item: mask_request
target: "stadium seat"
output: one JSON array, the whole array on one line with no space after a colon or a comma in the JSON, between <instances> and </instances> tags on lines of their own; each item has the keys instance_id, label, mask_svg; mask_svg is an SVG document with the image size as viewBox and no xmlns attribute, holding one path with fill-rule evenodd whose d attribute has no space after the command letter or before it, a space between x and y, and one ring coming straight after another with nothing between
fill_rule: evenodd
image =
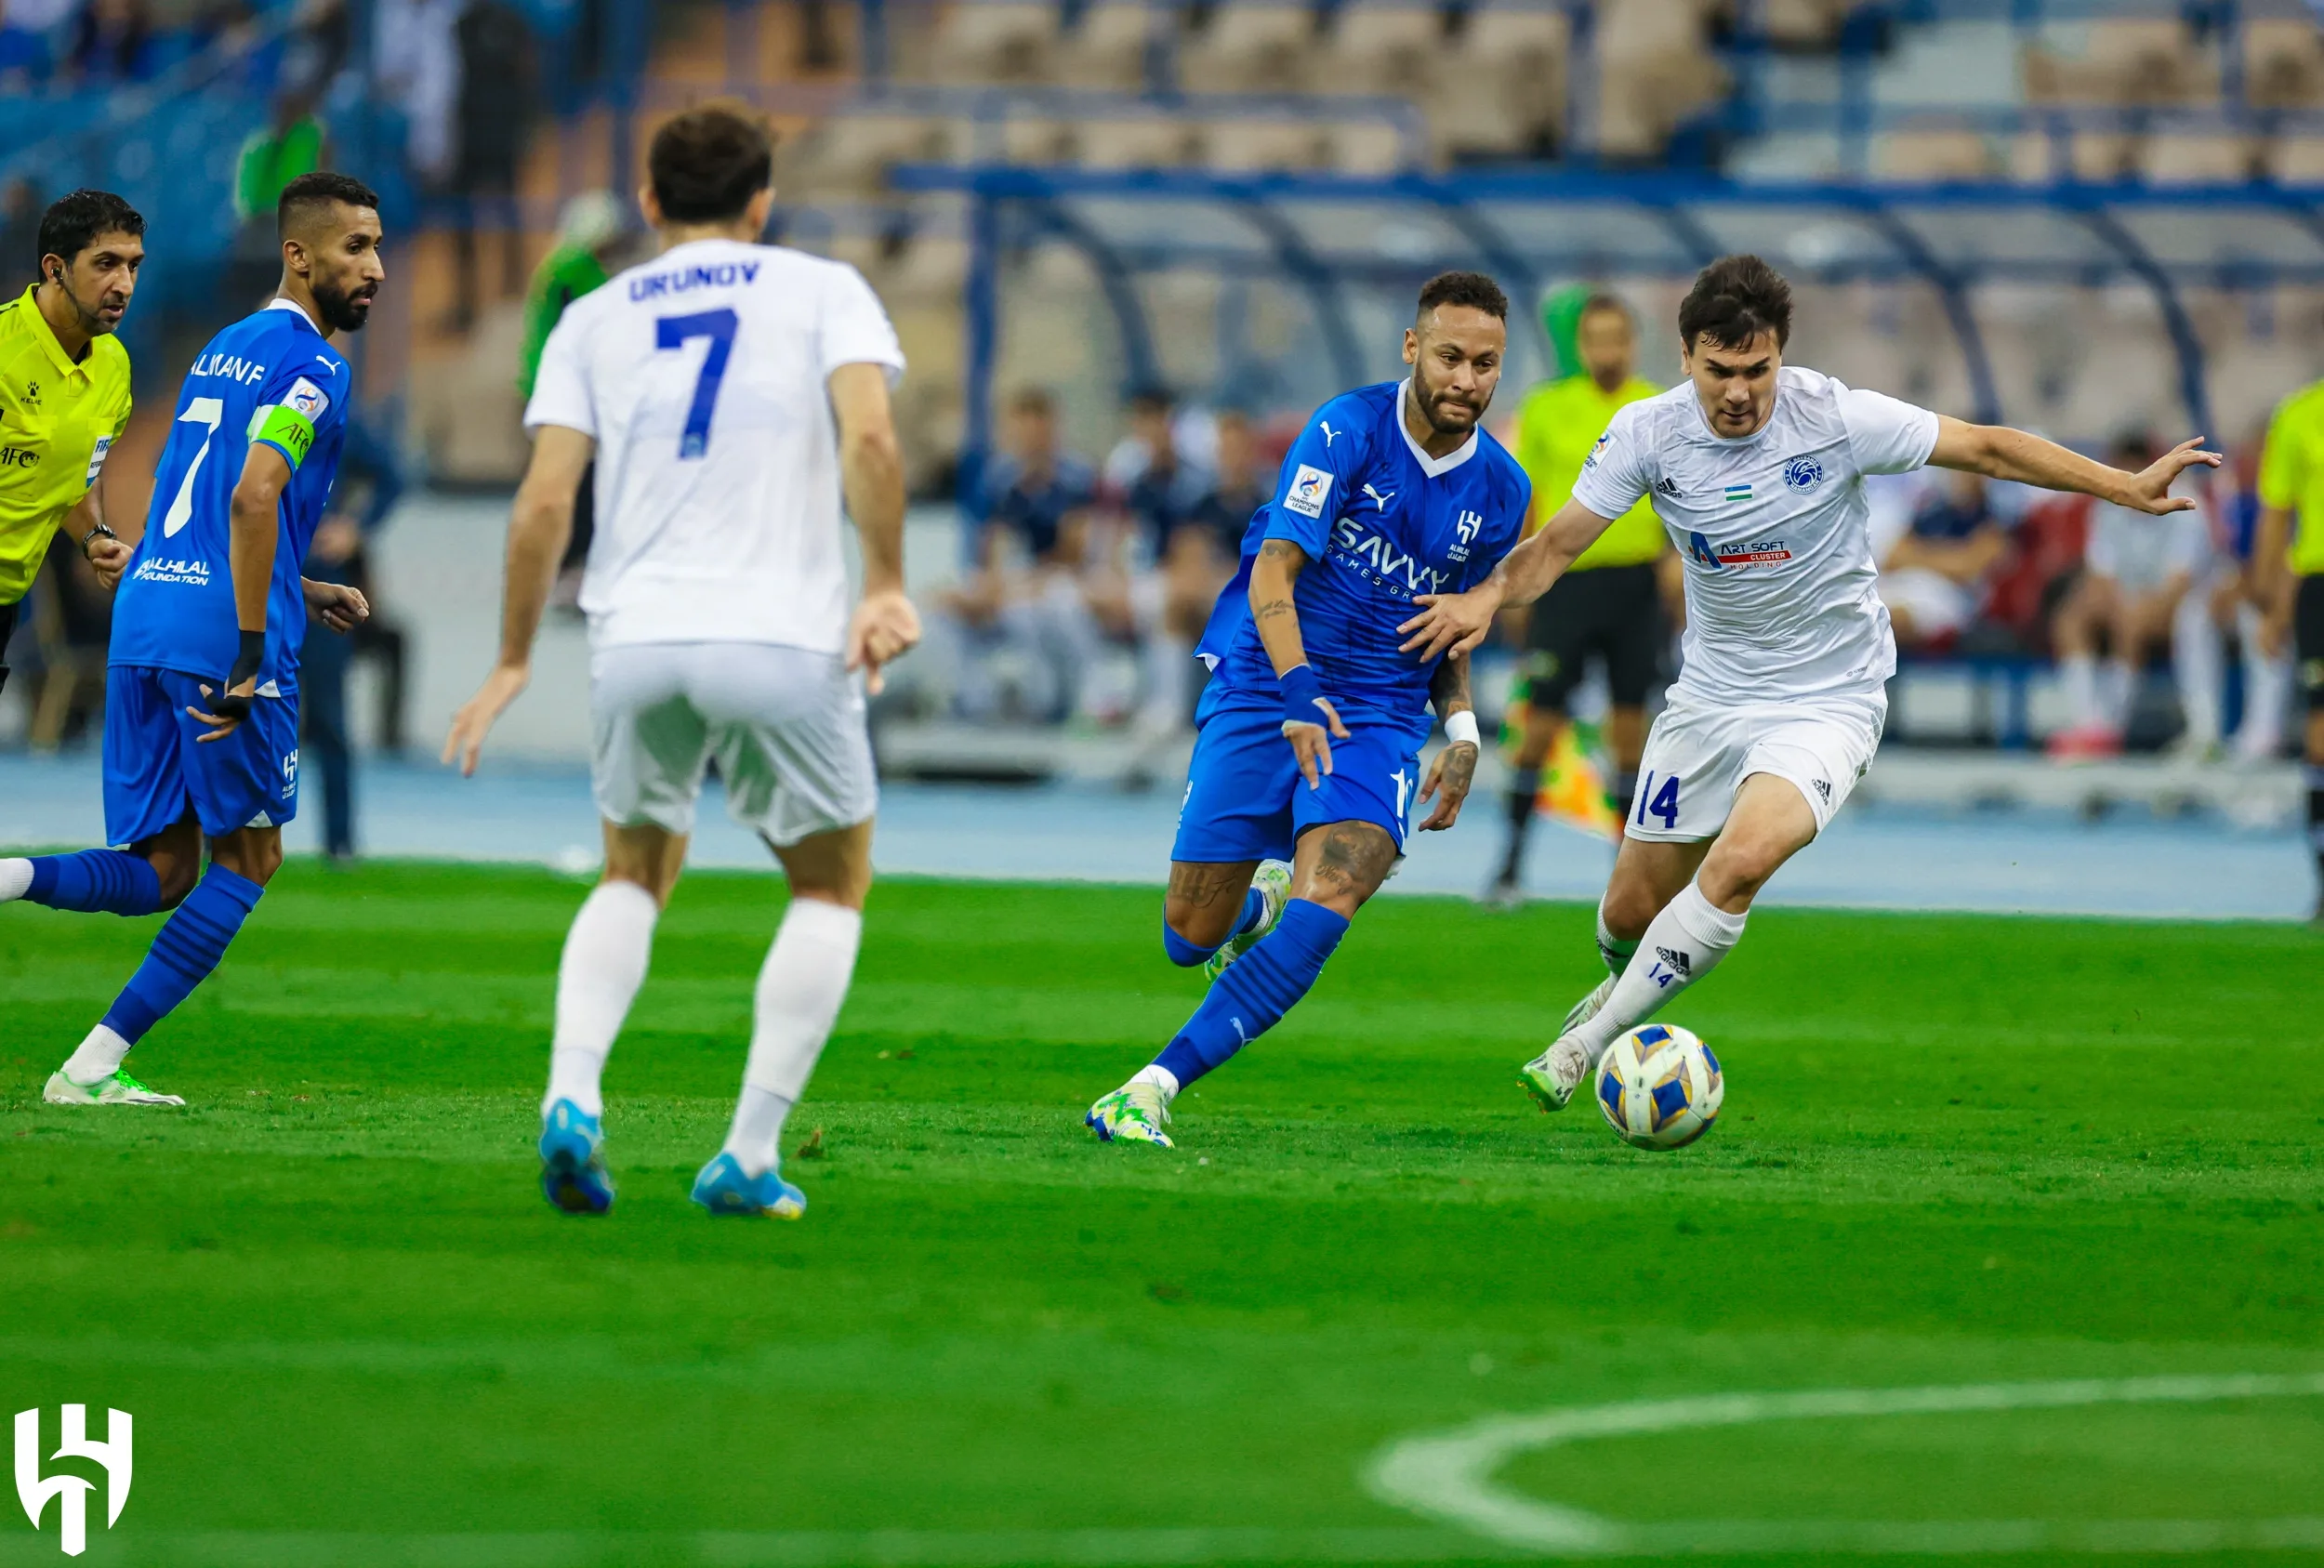
<instances>
[{"instance_id":1,"label":"stadium seat","mask_svg":"<svg viewBox=\"0 0 2324 1568\"><path fill-rule=\"evenodd\" d=\"M1312 91L1318 85L1314 68L1318 54L1314 14L1306 5L1232 4L1217 8L1207 26L1182 42L1178 59L1179 86L1190 91L1280 93Z\"/></svg>"},{"instance_id":2,"label":"stadium seat","mask_svg":"<svg viewBox=\"0 0 2324 1568\"><path fill-rule=\"evenodd\" d=\"M2250 18L2242 26L2245 101L2255 107L2276 109L2324 108L2324 29L2312 18Z\"/></svg>"},{"instance_id":3,"label":"stadium seat","mask_svg":"<svg viewBox=\"0 0 2324 1568\"><path fill-rule=\"evenodd\" d=\"M2324 185L2324 138L2307 137L2284 137L2275 142L2265 159L2268 172L2277 182L2291 185Z\"/></svg>"},{"instance_id":4,"label":"stadium seat","mask_svg":"<svg viewBox=\"0 0 2324 1568\"><path fill-rule=\"evenodd\" d=\"M1134 90L1144 85L1149 37L1156 23L1155 9L1139 0L1111 0L1086 7L1076 24L1058 41L1056 78L1065 86L1096 89Z\"/></svg>"},{"instance_id":5,"label":"stadium seat","mask_svg":"<svg viewBox=\"0 0 2324 1568\"><path fill-rule=\"evenodd\" d=\"M2110 18L2088 23L2079 52L2068 54L2042 44L2028 46L2023 59L2024 83L2029 101L2161 107L2216 99L2219 76L2214 53L2204 48L2182 20L2166 17Z\"/></svg>"},{"instance_id":6,"label":"stadium seat","mask_svg":"<svg viewBox=\"0 0 2324 1568\"><path fill-rule=\"evenodd\" d=\"M1691 0L1603 0L1598 25L1600 94L1597 147L1602 156L1619 162L1645 162L1658 156L1675 126L1724 93L1727 74L1705 46L1703 11Z\"/></svg>"},{"instance_id":7,"label":"stadium seat","mask_svg":"<svg viewBox=\"0 0 2324 1568\"><path fill-rule=\"evenodd\" d=\"M1564 12L1520 6L1495 6L1473 10L1454 42L1452 56L1426 103L1433 140L1440 160L1521 155L1546 141L1561 140L1566 109L1570 27Z\"/></svg>"},{"instance_id":8,"label":"stadium seat","mask_svg":"<svg viewBox=\"0 0 2324 1568\"><path fill-rule=\"evenodd\" d=\"M1326 126L1316 123L1279 118L1275 120L1220 120L1205 125L1203 139L1206 164L1222 173L1244 173L1326 167L1332 161Z\"/></svg>"},{"instance_id":9,"label":"stadium seat","mask_svg":"<svg viewBox=\"0 0 2324 1568\"><path fill-rule=\"evenodd\" d=\"M1001 149L1009 163L1029 165L1070 164L1076 161L1078 127L1075 124L1046 119L1010 117L1001 125Z\"/></svg>"},{"instance_id":10,"label":"stadium seat","mask_svg":"<svg viewBox=\"0 0 2324 1568\"><path fill-rule=\"evenodd\" d=\"M2067 136L2062 156L2058 141L2046 130L2021 132L2012 146L2011 175L2018 182L2038 184L2071 180L2106 184L2122 178L2132 171L2137 148L2135 138L2117 132L2078 131Z\"/></svg>"},{"instance_id":11,"label":"stadium seat","mask_svg":"<svg viewBox=\"0 0 2324 1568\"><path fill-rule=\"evenodd\" d=\"M1842 24L1857 0L1762 0L1760 20L1768 40L1780 49L1812 51L1827 49L1837 42Z\"/></svg>"},{"instance_id":12,"label":"stadium seat","mask_svg":"<svg viewBox=\"0 0 2324 1568\"><path fill-rule=\"evenodd\" d=\"M1417 98L1424 95L1443 65L1445 33L1441 13L1430 7L1384 0L1352 0L1340 9L1325 51L1323 78L1336 90Z\"/></svg>"},{"instance_id":13,"label":"stadium seat","mask_svg":"<svg viewBox=\"0 0 2324 1568\"><path fill-rule=\"evenodd\" d=\"M872 114L832 114L784 146L777 185L801 193L816 191L866 193L879 190L891 165L903 162L946 161L955 156L952 127L947 122L929 118Z\"/></svg>"},{"instance_id":14,"label":"stadium seat","mask_svg":"<svg viewBox=\"0 0 2324 1568\"><path fill-rule=\"evenodd\" d=\"M1925 128L1898 131L1876 138L1873 149L1873 169L1881 178L1908 181L1982 180L1998 173L1993 149L1983 135L1964 128Z\"/></svg>"},{"instance_id":15,"label":"stadium seat","mask_svg":"<svg viewBox=\"0 0 2324 1568\"><path fill-rule=\"evenodd\" d=\"M1054 68L1060 20L1059 7L1050 0L957 0L943 12L934 31L931 68L938 80L959 82L1041 82L1049 80Z\"/></svg>"},{"instance_id":16,"label":"stadium seat","mask_svg":"<svg viewBox=\"0 0 2324 1568\"><path fill-rule=\"evenodd\" d=\"M1156 115L1149 117L1087 121L1079 126L1076 139L1077 161L1084 166L1096 169L1162 168L1182 166L1196 160L1200 151L1199 126L1177 117Z\"/></svg>"},{"instance_id":17,"label":"stadium seat","mask_svg":"<svg viewBox=\"0 0 2324 1568\"><path fill-rule=\"evenodd\" d=\"M1346 122L1330 127L1328 134L1331 166L1343 173L1357 175L1387 175L1406 167L1403 136L1396 126L1383 122Z\"/></svg>"},{"instance_id":18,"label":"stadium seat","mask_svg":"<svg viewBox=\"0 0 2324 1568\"><path fill-rule=\"evenodd\" d=\"M2256 165L2256 150L2251 138L2236 134L2155 135L2145 138L2136 163L2143 178L2155 185L2211 184L2245 181L2251 178Z\"/></svg>"}]
</instances>

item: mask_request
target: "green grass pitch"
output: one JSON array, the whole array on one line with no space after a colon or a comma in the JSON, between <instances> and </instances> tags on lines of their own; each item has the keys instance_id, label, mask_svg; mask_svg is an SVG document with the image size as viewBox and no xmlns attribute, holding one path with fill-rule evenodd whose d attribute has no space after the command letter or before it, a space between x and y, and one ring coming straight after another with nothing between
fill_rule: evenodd
<instances>
[{"instance_id":1,"label":"green grass pitch","mask_svg":"<svg viewBox=\"0 0 2324 1568\"><path fill-rule=\"evenodd\" d=\"M680 888L606 1086L619 1206L601 1222L558 1217L538 1197L531 1154L559 947L582 887L536 871L416 866L285 871L220 973L138 1051L139 1075L191 1100L182 1113L45 1108L39 1087L143 953L152 923L0 910L0 1415L74 1400L135 1415L138 1470L125 1516L82 1561L203 1565L1494 1561L1513 1548L1376 1500L1365 1469L1390 1443L1494 1415L1706 1393L2324 1370L2324 940L2297 929L1763 911L1729 964L1671 1010L1722 1050L1730 1083L1722 1124L1675 1156L1622 1148L1588 1106L1542 1117L1513 1075L1593 972L1586 907L1488 915L1446 900L1386 899L1362 915L1314 995L1280 1029L1181 1100L1176 1153L1095 1146L1078 1118L1182 1020L1201 983L1161 958L1153 890L898 882L876 890L856 987L786 1146L821 1128L822 1157L786 1163L813 1206L801 1224L713 1222L684 1201L692 1173L720 1144L740 1074L753 979L782 902L773 877L696 876ZM1806 1420L1600 1439L1508 1457L1502 1487L1631 1522L2085 1521L2098 1545L2168 1545L2155 1521L2280 1521L2324 1514L2324 1397ZM57 1561L56 1544L0 1496L0 1568ZM2103 1561L2246 1561L2265 1552L2220 1548Z\"/></svg>"}]
</instances>

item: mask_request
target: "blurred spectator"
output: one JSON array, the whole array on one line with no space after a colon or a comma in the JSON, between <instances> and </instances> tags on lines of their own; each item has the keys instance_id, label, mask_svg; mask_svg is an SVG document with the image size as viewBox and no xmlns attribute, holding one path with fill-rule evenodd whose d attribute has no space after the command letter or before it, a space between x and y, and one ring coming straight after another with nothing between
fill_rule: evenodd
<instances>
[{"instance_id":1,"label":"blurred spectator","mask_svg":"<svg viewBox=\"0 0 2324 1568\"><path fill-rule=\"evenodd\" d=\"M0 298L19 296L24 285L35 279L38 268L38 227L46 206L36 187L29 178L20 176L9 178L0 189Z\"/></svg>"},{"instance_id":2,"label":"blurred spectator","mask_svg":"<svg viewBox=\"0 0 2324 1568\"><path fill-rule=\"evenodd\" d=\"M1191 522L1198 506L1215 484L1209 468L1190 459L1181 447L1177 401L1168 389L1148 387L1131 395L1129 410L1129 432L1108 460L1110 510L1129 523L1128 536L1114 541L1089 586L1090 606L1105 634L1140 652L1141 727L1156 735L1175 732L1188 721L1191 652L1204 623L1195 619L1191 635L1184 635L1183 615L1173 615L1164 567L1172 537Z\"/></svg>"},{"instance_id":3,"label":"blurred spectator","mask_svg":"<svg viewBox=\"0 0 2324 1568\"><path fill-rule=\"evenodd\" d=\"M456 96L456 145L451 189L456 198L457 278L454 324L463 332L472 323L480 290L475 250L479 218L488 211L500 235L501 274L495 298L516 295L523 286L521 238L522 225L515 199L519 166L534 109L532 36L523 15L505 0L470 0L456 24L460 82Z\"/></svg>"},{"instance_id":4,"label":"blurred spectator","mask_svg":"<svg viewBox=\"0 0 2324 1568\"><path fill-rule=\"evenodd\" d=\"M412 174L427 190L440 191L447 187L454 172L455 116L460 87L460 59L456 29L465 0L377 0L374 20L374 72L380 92L402 109L406 118L406 158Z\"/></svg>"},{"instance_id":5,"label":"blurred spectator","mask_svg":"<svg viewBox=\"0 0 2324 1568\"><path fill-rule=\"evenodd\" d=\"M317 581L356 585L372 602L372 615L356 634L343 636L312 625L301 656L303 750L323 773L324 851L334 863L350 863L356 852L351 728L347 714L346 680L350 663L360 653L376 652L383 663L381 740L383 750L401 750L406 659L403 634L383 613L367 554L369 543L391 512L404 483L394 449L358 410L348 418L338 476L330 506L310 544L304 573Z\"/></svg>"},{"instance_id":6,"label":"blurred spectator","mask_svg":"<svg viewBox=\"0 0 2324 1568\"><path fill-rule=\"evenodd\" d=\"M2093 506L2083 573L2061 603L2053 621L2053 636L2073 718L2068 727L2052 737L2049 750L2061 759L2107 756L2119 751L2145 657L2173 636L2178 606L2206 567L2211 550L2207 526L2199 509L2155 516L2103 502ZM2119 439L2107 460L2134 472L2148 467L2157 455L2152 438L2140 434ZM2186 668L2184 657L2177 663L2184 691ZM2103 669L2097 661L2102 647L2107 657Z\"/></svg>"},{"instance_id":7,"label":"blurred spectator","mask_svg":"<svg viewBox=\"0 0 2324 1568\"><path fill-rule=\"evenodd\" d=\"M1921 648L1954 640L1983 609L1991 577L2009 550L2009 534L1993 510L1984 478L1954 470L1921 498L1905 531L1882 558L1877 591L1889 609L1896 642L1904 648Z\"/></svg>"},{"instance_id":8,"label":"blurred spectator","mask_svg":"<svg viewBox=\"0 0 2324 1568\"><path fill-rule=\"evenodd\" d=\"M2186 749L2209 756L2220 746L2226 637L2233 634L2239 647L2244 705L2231 750L2238 762L2255 763L2271 758L2282 748L2293 669L2286 650L2267 651L2265 628L2268 580L2254 559L2261 504L2257 485L2261 432L2235 448L2213 487L2212 570L2183 603L2176 642L2185 669Z\"/></svg>"},{"instance_id":9,"label":"blurred spectator","mask_svg":"<svg viewBox=\"0 0 2324 1568\"><path fill-rule=\"evenodd\" d=\"M320 100L347 65L352 47L352 20L347 0L298 0L281 67L280 85L283 91Z\"/></svg>"},{"instance_id":10,"label":"blurred spectator","mask_svg":"<svg viewBox=\"0 0 2324 1568\"><path fill-rule=\"evenodd\" d=\"M1183 673L1191 664L1190 651L1200 639L1221 594L1238 568L1244 536L1255 512L1272 497L1274 472L1249 415L1241 410L1224 410L1216 418L1217 467L1211 484L1166 540L1161 564L1165 586L1165 624ZM1182 708L1191 718L1191 702Z\"/></svg>"},{"instance_id":11,"label":"blurred spectator","mask_svg":"<svg viewBox=\"0 0 2324 1568\"><path fill-rule=\"evenodd\" d=\"M224 315L238 314L271 296L284 270L276 210L282 191L293 178L324 166L328 134L309 92L295 89L279 95L268 125L251 133L243 145L236 166L233 206L241 224L221 279Z\"/></svg>"},{"instance_id":12,"label":"blurred spectator","mask_svg":"<svg viewBox=\"0 0 2324 1568\"><path fill-rule=\"evenodd\" d=\"M609 191L578 193L564 204L557 243L534 272L526 296L524 331L518 377L519 391L529 402L536 378L540 358L550 333L571 303L604 284L634 238L624 204ZM561 568L553 600L567 609L575 606L594 528L594 463L586 468L576 496L572 533Z\"/></svg>"},{"instance_id":13,"label":"blurred spectator","mask_svg":"<svg viewBox=\"0 0 2324 1568\"><path fill-rule=\"evenodd\" d=\"M139 79L144 72L146 46L152 29L149 0L91 0L73 20L70 61L75 73L91 82L125 82Z\"/></svg>"},{"instance_id":14,"label":"blurred spectator","mask_svg":"<svg viewBox=\"0 0 2324 1568\"><path fill-rule=\"evenodd\" d=\"M1054 402L1046 390L1025 388L1009 401L1001 452L988 462L974 507L973 562L961 583L943 595L931 628L937 662L955 679L955 704L963 717L983 720L1001 716L1004 705L991 665L997 653L1010 656L1023 666L1020 704L1028 716L1056 723L1077 710L1082 679L1097 653L1099 636L1082 585L1096 478L1088 462L1061 449Z\"/></svg>"}]
</instances>

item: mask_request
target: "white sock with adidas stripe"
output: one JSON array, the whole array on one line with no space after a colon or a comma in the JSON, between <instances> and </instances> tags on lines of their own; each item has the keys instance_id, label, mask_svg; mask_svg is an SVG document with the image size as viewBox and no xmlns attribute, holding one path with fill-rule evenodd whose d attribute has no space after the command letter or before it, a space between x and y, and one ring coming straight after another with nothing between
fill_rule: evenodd
<instances>
[{"instance_id":1,"label":"white sock with adidas stripe","mask_svg":"<svg viewBox=\"0 0 2324 1568\"><path fill-rule=\"evenodd\" d=\"M1577 1032L1593 1064L1620 1034L1652 1016L1676 995L1705 976L1738 943L1748 916L1721 911L1703 895L1697 883L1691 881L1653 920L1603 1010Z\"/></svg>"}]
</instances>

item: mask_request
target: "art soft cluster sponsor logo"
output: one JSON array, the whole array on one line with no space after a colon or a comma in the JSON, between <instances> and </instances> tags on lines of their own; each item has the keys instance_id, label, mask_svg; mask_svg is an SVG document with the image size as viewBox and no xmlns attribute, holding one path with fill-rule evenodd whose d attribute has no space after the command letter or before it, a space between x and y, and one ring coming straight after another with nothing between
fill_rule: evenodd
<instances>
[{"instance_id":1,"label":"art soft cluster sponsor logo","mask_svg":"<svg viewBox=\"0 0 2324 1568\"><path fill-rule=\"evenodd\" d=\"M96 1483L81 1475L67 1472L43 1477L42 1412L37 1408L17 1412L14 1418L14 1472L19 1500L36 1531L43 1527L43 1518L53 1501L62 1554L77 1558L86 1549L88 1500ZM76 1459L97 1463L105 1471L106 1529L117 1522L128 1498L133 1476L133 1418L128 1412L108 1407L105 1439L94 1441L86 1435L86 1406L69 1403L59 1408L59 1443L46 1461Z\"/></svg>"}]
</instances>

